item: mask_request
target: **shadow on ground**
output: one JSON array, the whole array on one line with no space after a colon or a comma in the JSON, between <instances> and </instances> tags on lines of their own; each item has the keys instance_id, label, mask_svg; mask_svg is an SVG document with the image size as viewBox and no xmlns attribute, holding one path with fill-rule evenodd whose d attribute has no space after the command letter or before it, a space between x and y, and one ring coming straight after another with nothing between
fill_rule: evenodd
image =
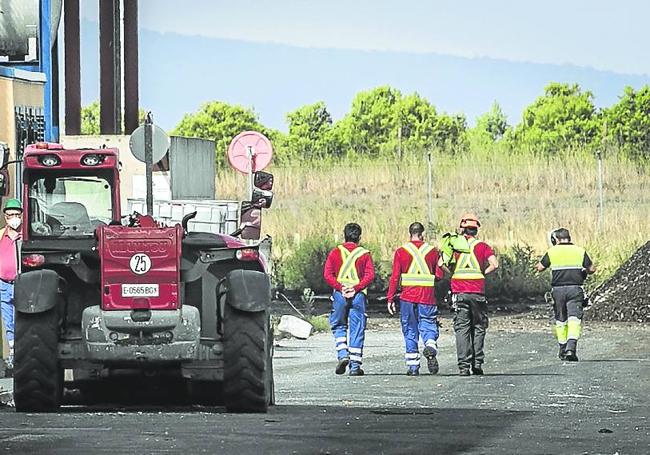
<instances>
[{"instance_id":1,"label":"shadow on ground","mask_svg":"<svg viewBox=\"0 0 650 455\"><path fill-rule=\"evenodd\" d=\"M265 454L312 453L397 453L458 454L480 447L512 430L511 426L529 416L529 412L471 409L397 408L338 407L334 406L276 406L267 414L229 414L222 408L182 407L171 408L145 407L93 407L65 407L60 414L23 415L16 423L16 428L0 429L0 446L11 453L97 453L95 448L111 446L113 453L153 453L164 449L197 454L199 448L210 447L210 453Z\"/></svg>"}]
</instances>

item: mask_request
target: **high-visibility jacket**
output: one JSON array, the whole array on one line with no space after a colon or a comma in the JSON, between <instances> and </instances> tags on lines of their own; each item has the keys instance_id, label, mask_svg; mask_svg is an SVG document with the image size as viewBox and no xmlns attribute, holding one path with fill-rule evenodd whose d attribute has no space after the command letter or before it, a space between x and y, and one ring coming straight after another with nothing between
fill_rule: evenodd
<instances>
[{"instance_id":1,"label":"high-visibility jacket","mask_svg":"<svg viewBox=\"0 0 650 455\"><path fill-rule=\"evenodd\" d=\"M468 241L470 249L470 253L460 253L458 256L452 277L452 279L465 280L482 280L485 278L480 264L474 252L475 247L480 242L475 238L469 238Z\"/></svg>"},{"instance_id":2,"label":"high-visibility jacket","mask_svg":"<svg viewBox=\"0 0 650 455\"><path fill-rule=\"evenodd\" d=\"M350 251L342 245L339 245L338 248L340 252L342 260L342 264L337 275L337 281L342 284L348 286L355 286L359 284L360 280L356 266L356 262L365 254L369 252L365 248L358 246L354 250ZM362 292L367 293L367 289L363 289Z\"/></svg>"},{"instance_id":3,"label":"high-visibility jacket","mask_svg":"<svg viewBox=\"0 0 650 455\"><path fill-rule=\"evenodd\" d=\"M423 243L419 248L411 242L408 242L401 247L412 256L412 260L408 270L400 275L400 282L402 287L407 286L415 286L434 287L435 283L435 275L430 270L426 261L426 256L435 248L427 243Z\"/></svg>"},{"instance_id":4,"label":"high-visibility jacket","mask_svg":"<svg viewBox=\"0 0 650 455\"><path fill-rule=\"evenodd\" d=\"M582 285L586 277L585 268L592 263L588 257L584 248L569 243L557 244L549 249L542 261L542 265L548 266L550 263L550 268L552 272L552 286L565 285Z\"/></svg>"}]
</instances>

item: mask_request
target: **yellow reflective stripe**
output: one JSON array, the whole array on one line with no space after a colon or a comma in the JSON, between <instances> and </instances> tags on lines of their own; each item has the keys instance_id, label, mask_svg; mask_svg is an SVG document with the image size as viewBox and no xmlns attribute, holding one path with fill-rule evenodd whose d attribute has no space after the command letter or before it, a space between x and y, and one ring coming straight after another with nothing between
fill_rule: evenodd
<instances>
[{"instance_id":1,"label":"yellow reflective stripe","mask_svg":"<svg viewBox=\"0 0 650 455\"><path fill-rule=\"evenodd\" d=\"M460 253L452 278L452 279L475 280L484 279L484 275L481 269L479 262L474 253L474 248L480 242L476 239L473 238L468 241L470 248L470 253Z\"/></svg>"},{"instance_id":2,"label":"yellow reflective stripe","mask_svg":"<svg viewBox=\"0 0 650 455\"><path fill-rule=\"evenodd\" d=\"M340 269L337 277L337 281L343 284L350 285L357 285L360 281L356 268L356 261L368 251L361 247L355 248L352 252L348 251L342 244L337 248L339 248L342 257L343 263Z\"/></svg>"},{"instance_id":3,"label":"yellow reflective stripe","mask_svg":"<svg viewBox=\"0 0 650 455\"><path fill-rule=\"evenodd\" d=\"M435 284L435 275L431 274L428 266L426 262L426 255L434 249L434 247L425 243L418 248L413 243L409 242L402 247L412 256L411 265L406 273L401 274L401 286L412 286L433 287Z\"/></svg>"},{"instance_id":4,"label":"yellow reflective stripe","mask_svg":"<svg viewBox=\"0 0 650 455\"><path fill-rule=\"evenodd\" d=\"M550 248L547 253L551 265L551 269L554 270L582 269L584 258L586 251L584 248L570 244L559 244Z\"/></svg>"},{"instance_id":5,"label":"yellow reflective stripe","mask_svg":"<svg viewBox=\"0 0 650 455\"><path fill-rule=\"evenodd\" d=\"M432 252L433 247L425 243L418 249L413 243L409 242L402 247L412 256L412 260L411 264L407 273L414 273L429 274L430 272L428 267L426 263L426 256L431 250Z\"/></svg>"},{"instance_id":6,"label":"yellow reflective stripe","mask_svg":"<svg viewBox=\"0 0 650 455\"><path fill-rule=\"evenodd\" d=\"M434 287L435 283L435 276L430 274L401 274L401 286L413 286Z\"/></svg>"},{"instance_id":7,"label":"yellow reflective stripe","mask_svg":"<svg viewBox=\"0 0 650 455\"><path fill-rule=\"evenodd\" d=\"M567 323L566 322L556 321L554 327L553 327L558 343L562 344L566 344L568 337Z\"/></svg>"},{"instance_id":8,"label":"yellow reflective stripe","mask_svg":"<svg viewBox=\"0 0 650 455\"><path fill-rule=\"evenodd\" d=\"M576 317L569 317L567 324L567 339L579 340L581 333L581 320Z\"/></svg>"}]
</instances>

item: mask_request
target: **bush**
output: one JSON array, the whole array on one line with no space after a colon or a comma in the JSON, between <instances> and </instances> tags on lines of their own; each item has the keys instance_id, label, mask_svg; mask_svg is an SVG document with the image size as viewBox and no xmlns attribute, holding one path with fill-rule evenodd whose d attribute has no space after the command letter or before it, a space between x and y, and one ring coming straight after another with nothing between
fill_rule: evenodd
<instances>
[{"instance_id":1,"label":"bush","mask_svg":"<svg viewBox=\"0 0 650 455\"><path fill-rule=\"evenodd\" d=\"M538 274L535 270L535 265L539 260L532 247L527 245L521 246L517 245L502 254L497 254L501 266L492 274L488 275L486 282L486 296L489 298L513 300L530 297L542 297L546 291L550 289L550 273Z\"/></svg>"},{"instance_id":2,"label":"bush","mask_svg":"<svg viewBox=\"0 0 650 455\"><path fill-rule=\"evenodd\" d=\"M291 290L299 290L310 288L317 293L327 293L331 291L323 277L323 268L328 254L336 246L336 242L328 237L318 236L309 238L301 242L298 248L278 265L278 274L277 278L281 287ZM388 275L386 265L380 261L379 246L362 242L362 246L370 251L375 267L375 279L370 287L370 291L381 291L387 287L388 281Z\"/></svg>"}]
</instances>

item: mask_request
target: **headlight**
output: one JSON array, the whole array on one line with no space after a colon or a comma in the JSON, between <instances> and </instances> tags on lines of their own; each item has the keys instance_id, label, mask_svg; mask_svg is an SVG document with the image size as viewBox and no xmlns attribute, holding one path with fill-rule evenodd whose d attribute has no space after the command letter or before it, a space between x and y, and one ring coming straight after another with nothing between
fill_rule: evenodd
<instances>
[{"instance_id":1,"label":"headlight","mask_svg":"<svg viewBox=\"0 0 650 455\"><path fill-rule=\"evenodd\" d=\"M56 166L60 164L60 159L58 156L54 155L44 155L39 158L40 163L44 166L51 167Z\"/></svg>"},{"instance_id":2,"label":"headlight","mask_svg":"<svg viewBox=\"0 0 650 455\"><path fill-rule=\"evenodd\" d=\"M81 160L81 164L87 166L96 166L100 164L104 161L105 155L95 154L88 154L83 156Z\"/></svg>"}]
</instances>

